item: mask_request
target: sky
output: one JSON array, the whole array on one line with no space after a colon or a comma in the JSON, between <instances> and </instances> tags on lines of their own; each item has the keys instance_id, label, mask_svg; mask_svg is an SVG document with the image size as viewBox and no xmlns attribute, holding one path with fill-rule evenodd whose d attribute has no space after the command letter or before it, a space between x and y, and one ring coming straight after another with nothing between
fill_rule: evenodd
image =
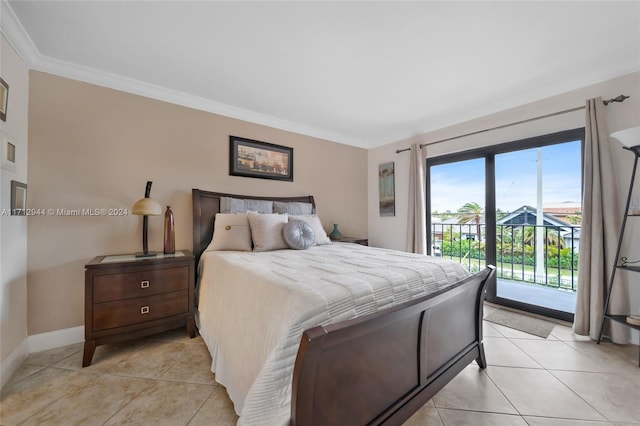
<instances>
[{"instance_id":1,"label":"sky","mask_svg":"<svg viewBox=\"0 0 640 426\"><path fill-rule=\"evenodd\" d=\"M485 190L484 185L484 158L431 167L431 183L432 211L444 212L448 210L455 212L467 202L476 202L484 207ZM505 212L510 212L524 205L535 207L537 200L536 192L537 172L537 148L496 155L496 207ZM542 173L543 205L556 204L565 202L580 203L581 199L581 145L579 141L542 147Z\"/></svg>"}]
</instances>

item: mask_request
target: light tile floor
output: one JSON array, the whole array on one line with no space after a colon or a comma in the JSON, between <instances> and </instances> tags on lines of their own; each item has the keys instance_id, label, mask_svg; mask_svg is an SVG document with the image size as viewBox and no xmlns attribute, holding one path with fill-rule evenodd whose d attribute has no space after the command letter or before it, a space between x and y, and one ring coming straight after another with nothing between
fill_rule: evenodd
<instances>
[{"instance_id":1,"label":"light tile floor","mask_svg":"<svg viewBox=\"0 0 640 426\"><path fill-rule=\"evenodd\" d=\"M189 339L183 329L135 341L97 347L92 366L81 369L82 343L30 355L1 392L0 407L0 425L26 425L233 425L238 420L224 388L215 383L214 376L209 370L211 358L201 338ZM598 344L573 334L568 326L557 324L549 338L544 339L491 323L485 322L485 347L489 367L482 371L474 363L469 366L411 418L405 425L416 426L468 425L479 426L523 425L538 426L640 425L640 371L636 346L619 346L608 343ZM486 313L496 308L487 306Z\"/></svg>"}]
</instances>

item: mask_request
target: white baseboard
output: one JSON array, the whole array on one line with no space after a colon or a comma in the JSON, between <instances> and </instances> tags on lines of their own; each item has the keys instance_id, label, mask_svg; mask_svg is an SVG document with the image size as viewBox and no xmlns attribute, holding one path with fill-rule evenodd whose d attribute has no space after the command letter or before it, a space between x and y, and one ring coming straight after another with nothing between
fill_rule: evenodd
<instances>
[{"instance_id":1,"label":"white baseboard","mask_svg":"<svg viewBox=\"0 0 640 426\"><path fill-rule=\"evenodd\" d=\"M30 353L32 353L64 346L77 343L84 342L84 325L71 328L58 330L29 336L23 340L21 344L1 363L0 372L0 388L3 387L26 359Z\"/></svg>"},{"instance_id":2,"label":"white baseboard","mask_svg":"<svg viewBox=\"0 0 640 426\"><path fill-rule=\"evenodd\" d=\"M0 369L0 388L4 387L4 386L21 365L28 356L29 355L28 346L28 338L25 338L19 346L13 351L9 355L6 359L2 361Z\"/></svg>"},{"instance_id":3,"label":"white baseboard","mask_svg":"<svg viewBox=\"0 0 640 426\"><path fill-rule=\"evenodd\" d=\"M70 328L28 336L28 347L29 353L33 353L64 346L77 343L84 342L85 333L84 326L79 326Z\"/></svg>"}]
</instances>

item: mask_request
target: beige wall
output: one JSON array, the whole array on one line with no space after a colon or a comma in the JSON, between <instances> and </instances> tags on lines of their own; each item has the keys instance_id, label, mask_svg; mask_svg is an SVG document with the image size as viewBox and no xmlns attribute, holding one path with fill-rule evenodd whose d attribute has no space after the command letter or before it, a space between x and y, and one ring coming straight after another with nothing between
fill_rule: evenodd
<instances>
[{"instance_id":1,"label":"beige wall","mask_svg":"<svg viewBox=\"0 0 640 426\"><path fill-rule=\"evenodd\" d=\"M39 72L30 71L29 207L46 209L121 208L130 209L134 202L143 196L146 180L153 181L151 196L164 205L171 205L176 219L176 248L192 249L192 226L191 189L198 188L215 191L255 195L314 195L320 216L326 229L336 222L344 234L363 236L367 235L367 154L365 150L224 117ZM28 335L84 325L84 288L83 265L95 255L141 251L141 217L129 215L120 217L69 217L48 214L28 218ZM294 147L294 183L228 176L229 134ZM149 217L149 249L162 251L163 221L161 217Z\"/></svg>"},{"instance_id":2,"label":"beige wall","mask_svg":"<svg viewBox=\"0 0 640 426\"><path fill-rule=\"evenodd\" d=\"M632 74L545 99L540 101L460 124L373 149L368 151L369 211L369 238L371 245L404 250L406 241L409 152L396 154L394 150L407 148L413 142L425 143L540 116L583 105L586 99L602 96L605 100L621 94L632 96L623 103L611 104L605 108L610 132L640 125L640 71ZM427 147L427 156L437 156L479 147L497 144L585 126L585 111L576 112L458 139ZM396 217L380 217L378 207L377 164L395 161L396 193ZM622 145L613 140L615 144L618 176L618 190L621 203L626 199L633 159L629 152L622 149ZM640 313L640 285L629 285L633 311ZM640 253L640 240L629 238L625 247L627 253ZM640 235L640 222L628 224L627 235ZM640 188L640 178L636 185Z\"/></svg>"},{"instance_id":3,"label":"beige wall","mask_svg":"<svg viewBox=\"0 0 640 426\"><path fill-rule=\"evenodd\" d=\"M0 202L3 213L0 217L0 361L2 367L0 384L4 384L11 374L28 353L26 344L27 334L26 320L27 316L27 288L26 279L27 257L27 217L12 216L5 214L10 207L10 196L11 180L27 183L27 162L28 76L28 68L3 36L0 36L0 74L9 86L9 96L6 122L0 121L0 129L8 135L10 140L16 147L16 166L14 171L0 169Z\"/></svg>"},{"instance_id":4,"label":"beige wall","mask_svg":"<svg viewBox=\"0 0 640 426\"><path fill-rule=\"evenodd\" d=\"M611 97L624 93L633 96L628 101L607 107L611 131L640 124L640 72L496 114L387 145L368 151L161 102L43 73L32 71L30 84L29 199L30 207L47 209L130 208L134 201L142 197L146 180L153 180L152 197L172 206L176 216L177 248L191 248L191 188L259 195L297 195L310 193L316 196L318 211L327 230L336 222L347 235L368 236L372 245L403 250L405 246L408 154L395 154L395 149L407 147L413 140L426 142L582 105L585 99L596 96ZM83 264L95 255L140 250L141 219L135 216L113 217L70 217L48 215L28 218L28 331L30 335L83 325ZM295 179L292 183L228 176L228 138L230 134L291 146L295 151ZM461 139L429 147L429 155L438 155L583 126L583 111ZM377 166L386 161L396 161L396 217L380 218L378 212ZM150 222L150 249L162 250L162 219L151 217ZM630 171L628 155L620 149L620 190L623 195Z\"/></svg>"},{"instance_id":5,"label":"beige wall","mask_svg":"<svg viewBox=\"0 0 640 426\"><path fill-rule=\"evenodd\" d=\"M596 97L611 98L623 93L632 97L623 103L612 104L606 107L607 116L610 132L634 126L640 125L640 72L555 96L544 100L417 136L411 139L399 141L373 149L368 151L369 211L369 241L374 245L403 250L405 249L406 235L409 152L396 154L394 150L407 148L414 142L425 143L519 121L583 105L586 99ZM584 110L450 141L427 147L427 156L432 157L479 147L497 144L584 126ZM378 207L377 167L379 163L395 161L396 187L396 217L380 217ZM631 165L628 152L621 149L621 145L616 143L618 156L620 163L620 195L625 198Z\"/></svg>"}]
</instances>

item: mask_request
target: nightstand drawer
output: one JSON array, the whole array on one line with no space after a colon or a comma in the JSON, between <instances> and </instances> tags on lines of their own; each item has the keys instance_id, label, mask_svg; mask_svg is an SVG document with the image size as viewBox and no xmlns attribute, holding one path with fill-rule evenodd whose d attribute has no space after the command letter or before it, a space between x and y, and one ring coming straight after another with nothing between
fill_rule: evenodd
<instances>
[{"instance_id":1,"label":"nightstand drawer","mask_svg":"<svg viewBox=\"0 0 640 426\"><path fill-rule=\"evenodd\" d=\"M178 290L184 290L188 289L189 283L189 266L172 268L154 269L125 273L120 273L101 275L97 275L93 277L93 303L99 303L127 299L170 292Z\"/></svg>"},{"instance_id":2,"label":"nightstand drawer","mask_svg":"<svg viewBox=\"0 0 640 426\"><path fill-rule=\"evenodd\" d=\"M93 316L93 330L96 331L135 324L189 312L189 293L187 289L179 291L151 296L104 303L94 305Z\"/></svg>"},{"instance_id":3,"label":"nightstand drawer","mask_svg":"<svg viewBox=\"0 0 640 426\"><path fill-rule=\"evenodd\" d=\"M195 288L194 279L195 271L194 256L187 250L179 250L171 254L160 253L150 257L139 257L134 254L121 254L95 257L85 265L85 340L82 367L91 365L96 346L114 343L158 333L184 325L190 337L195 337Z\"/></svg>"}]
</instances>

